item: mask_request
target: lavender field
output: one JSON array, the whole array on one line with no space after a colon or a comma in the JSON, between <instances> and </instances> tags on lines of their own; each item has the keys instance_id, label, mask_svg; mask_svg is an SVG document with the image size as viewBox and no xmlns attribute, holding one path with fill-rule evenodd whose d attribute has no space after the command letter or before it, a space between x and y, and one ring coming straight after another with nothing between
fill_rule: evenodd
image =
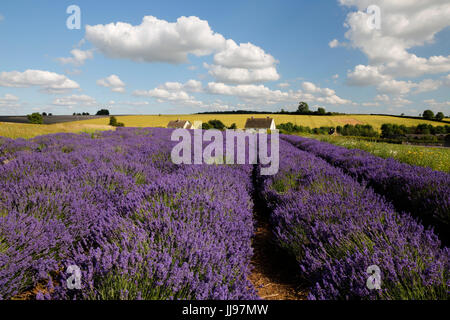
<instances>
[{"instance_id":1,"label":"lavender field","mask_svg":"<svg viewBox=\"0 0 450 320\"><path fill-rule=\"evenodd\" d=\"M150 129L118 128L118 130L92 134L53 134L28 140L0 138L0 299L193 299L248 300L259 299L258 289L249 279L254 269L251 262L254 250L256 204L265 206L273 234L273 240L298 267L292 277L300 277L306 286L308 299L448 299L450 252L446 243L450 212L450 175L379 158L359 151L351 151L320 142L297 137L282 136L280 143L280 170L275 176L259 175L259 165L175 165L171 160L171 129ZM367 285L367 267L377 264L381 271L381 289L372 290ZM67 267L76 265L81 269L81 288L69 288Z\"/></svg>"}]
</instances>

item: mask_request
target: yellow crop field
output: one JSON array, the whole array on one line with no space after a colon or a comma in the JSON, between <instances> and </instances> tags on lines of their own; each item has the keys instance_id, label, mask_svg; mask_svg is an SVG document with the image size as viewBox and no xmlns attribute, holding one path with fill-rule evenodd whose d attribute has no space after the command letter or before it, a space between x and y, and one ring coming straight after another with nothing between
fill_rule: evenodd
<instances>
[{"instance_id":1,"label":"yellow crop field","mask_svg":"<svg viewBox=\"0 0 450 320\"><path fill-rule=\"evenodd\" d=\"M324 126L335 126L349 124L370 124L378 131L383 123L389 123L410 126L417 125L421 123L425 123L437 126L439 124L431 121L384 116L356 115L320 116L298 115L266 114L259 114L253 117L258 118L270 116L275 119L276 124L291 122L298 125L308 126L314 128ZM200 115L147 115L125 116L117 116L117 120L124 123L128 127L166 127L169 121L178 119L185 120L192 122L197 120L204 122L214 119L221 120L227 127L236 122L237 128L244 128L246 119L252 116L250 115L209 114L202 114ZM87 120L80 121L77 123L88 124L107 125L109 121L108 117L99 119Z\"/></svg>"},{"instance_id":2,"label":"yellow crop field","mask_svg":"<svg viewBox=\"0 0 450 320\"><path fill-rule=\"evenodd\" d=\"M41 135L64 132L80 133L81 132L92 132L106 130L114 130L114 128L108 125L96 124L88 124L77 122L72 122L56 124L46 125L12 123L0 122L0 136L11 138L30 138Z\"/></svg>"},{"instance_id":3,"label":"yellow crop field","mask_svg":"<svg viewBox=\"0 0 450 320\"><path fill-rule=\"evenodd\" d=\"M356 115L318 116L301 115L259 114L253 116L257 118L265 117L269 116L275 119L276 124L291 122L298 125L308 126L314 128L324 126L335 126L349 124L370 124L378 131L383 123L389 123L410 126L417 125L421 123L425 123L433 125L439 125L439 123L425 120L410 119L386 116ZM99 130L113 130L114 128L108 125L109 118L94 119L78 121L47 125L38 125L0 122L0 136L15 138L30 138L35 136L61 132L93 132ZM126 127L166 127L169 121L178 119L187 120L191 122L198 121L206 122L213 119L221 120L227 127L235 122L238 128L244 128L246 119L252 116L250 115L206 114L200 115L148 115L116 116L117 120L124 123Z\"/></svg>"}]
</instances>

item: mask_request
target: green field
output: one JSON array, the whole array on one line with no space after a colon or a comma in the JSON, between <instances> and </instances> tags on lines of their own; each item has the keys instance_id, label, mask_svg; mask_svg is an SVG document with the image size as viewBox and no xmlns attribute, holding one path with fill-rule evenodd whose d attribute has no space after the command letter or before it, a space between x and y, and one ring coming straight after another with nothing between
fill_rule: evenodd
<instances>
[{"instance_id":1,"label":"green field","mask_svg":"<svg viewBox=\"0 0 450 320\"><path fill-rule=\"evenodd\" d=\"M357 138L338 136L308 136L308 137L331 143L351 149L361 149L383 158L393 158L399 161L418 166L429 167L433 169L450 173L450 148L446 148L419 146L395 144L373 142L361 140Z\"/></svg>"}]
</instances>

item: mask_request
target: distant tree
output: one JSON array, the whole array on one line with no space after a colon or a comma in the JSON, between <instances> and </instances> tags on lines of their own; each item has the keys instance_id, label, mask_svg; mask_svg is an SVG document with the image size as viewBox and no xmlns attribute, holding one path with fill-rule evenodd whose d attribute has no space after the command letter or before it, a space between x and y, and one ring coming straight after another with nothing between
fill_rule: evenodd
<instances>
[{"instance_id":1,"label":"distant tree","mask_svg":"<svg viewBox=\"0 0 450 320\"><path fill-rule=\"evenodd\" d=\"M403 113L401 113L402 118L404 116L406 115Z\"/></svg>"},{"instance_id":2,"label":"distant tree","mask_svg":"<svg viewBox=\"0 0 450 320\"><path fill-rule=\"evenodd\" d=\"M109 125L113 126L117 126L117 122L118 124L116 117L112 116L110 118Z\"/></svg>"},{"instance_id":3,"label":"distant tree","mask_svg":"<svg viewBox=\"0 0 450 320\"><path fill-rule=\"evenodd\" d=\"M297 111L298 113L302 113L304 114L309 113L309 107L307 103L302 101L301 103L300 101Z\"/></svg>"},{"instance_id":4,"label":"distant tree","mask_svg":"<svg viewBox=\"0 0 450 320\"><path fill-rule=\"evenodd\" d=\"M43 124L43 118L41 114L37 113L32 113L31 115L27 115L28 120L33 124Z\"/></svg>"},{"instance_id":5,"label":"distant tree","mask_svg":"<svg viewBox=\"0 0 450 320\"><path fill-rule=\"evenodd\" d=\"M426 124L419 124L415 130L415 133L420 134L431 134L433 129L433 126Z\"/></svg>"},{"instance_id":6,"label":"distant tree","mask_svg":"<svg viewBox=\"0 0 450 320\"><path fill-rule=\"evenodd\" d=\"M382 124L381 129L383 139L384 138L392 136L394 133L393 125L385 123L386 124Z\"/></svg>"},{"instance_id":7,"label":"distant tree","mask_svg":"<svg viewBox=\"0 0 450 320\"><path fill-rule=\"evenodd\" d=\"M224 130L226 127L223 123L222 121L215 119L216 120L212 120L208 121L208 122L211 127L212 128L220 130Z\"/></svg>"},{"instance_id":8,"label":"distant tree","mask_svg":"<svg viewBox=\"0 0 450 320\"><path fill-rule=\"evenodd\" d=\"M432 110L425 110L423 113L423 118L429 120L435 119L433 118L435 117L434 114Z\"/></svg>"},{"instance_id":9,"label":"distant tree","mask_svg":"<svg viewBox=\"0 0 450 320\"><path fill-rule=\"evenodd\" d=\"M48 113L44 112L43 111L42 116L47 116L47 114Z\"/></svg>"},{"instance_id":10,"label":"distant tree","mask_svg":"<svg viewBox=\"0 0 450 320\"><path fill-rule=\"evenodd\" d=\"M448 133L446 131L446 127L442 126L436 126L438 127L433 127L432 129L432 133L435 134L444 134Z\"/></svg>"},{"instance_id":11,"label":"distant tree","mask_svg":"<svg viewBox=\"0 0 450 320\"><path fill-rule=\"evenodd\" d=\"M48 116L53 116L53 114L51 113L49 113Z\"/></svg>"},{"instance_id":12,"label":"distant tree","mask_svg":"<svg viewBox=\"0 0 450 320\"><path fill-rule=\"evenodd\" d=\"M76 116L76 113L74 111L73 116Z\"/></svg>"},{"instance_id":13,"label":"distant tree","mask_svg":"<svg viewBox=\"0 0 450 320\"><path fill-rule=\"evenodd\" d=\"M102 109L100 110L95 114L98 115L107 115L111 114L108 112L110 111L106 109Z\"/></svg>"},{"instance_id":14,"label":"distant tree","mask_svg":"<svg viewBox=\"0 0 450 320\"><path fill-rule=\"evenodd\" d=\"M360 124L354 125L347 124L342 128L338 128L338 133L339 133L344 136L353 136L370 137L374 137L378 136L378 134L373 128L371 125L358 125ZM384 129L386 132L386 126L382 126L382 130Z\"/></svg>"},{"instance_id":15,"label":"distant tree","mask_svg":"<svg viewBox=\"0 0 450 320\"><path fill-rule=\"evenodd\" d=\"M233 129L233 130L237 129L237 125L234 123L227 129Z\"/></svg>"},{"instance_id":16,"label":"distant tree","mask_svg":"<svg viewBox=\"0 0 450 320\"><path fill-rule=\"evenodd\" d=\"M444 114L442 112L438 112L435 117L436 120L442 121L444 118Z\"/></svg>"},{"instance_id":17,"label":"distant tree","mask_svg":"<svg viewBox=\"0 0 450 320\"><path fill-rule=\"evenodd\" d=\"M399 136L403 136L408 134L423 135L427 135L446 134L450 133L450 125L442 126L433 126L429 124L422 123L415 126L406 127L405 125L389 124L384 124L381 126L382 136L384 138L391 138Z\"/></svg>"},{"instance_id":18,"label":"distant tree","mask_svg":"<svg viewBox=\"0 0 450 320\"><path fill-rule=\"evenodd\" d=\"M212 126L208 123L202 123L202 129L204 130L208 130L212 128Z\"/></svg>"},{"instance_id":19,"label":"distant tree","mask_svg":"<svg viewBox=\"0 0 450 320\"><path fill-rule=\"evenodd\" d=\"M326 112L325 108L319 107L317 111L318 114L321 115L325 115L326 113Z\"/></svg>"},{"instance_id":20,"label":"distant tree","mask_svg":"<svg viewBox=\"0 0 450 320\"><path fill-rule=\"evenodd\" d=\"M116 127L123 127L125 126L124 123L120 122L117 121L116 117L112 116L111 115L109 125Z\"/></svg>"}]
</instances>

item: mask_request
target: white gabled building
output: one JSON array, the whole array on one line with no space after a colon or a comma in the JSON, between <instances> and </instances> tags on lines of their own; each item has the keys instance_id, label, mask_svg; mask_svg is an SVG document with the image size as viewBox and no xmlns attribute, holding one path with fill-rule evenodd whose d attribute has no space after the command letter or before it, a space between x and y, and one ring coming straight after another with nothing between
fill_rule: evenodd
<instances>
[{"instance_id":1,"label":"white gabled building","mask_svg":"<svg viewBox=\"0 0 450 320\"><path fill-rule=\"evenodd\" d=\"M193 126L189 121L185 120L181 120L177 119L179 120L172 121L171 120L167 126L167 128L178 129L192 129L193 127Z\"/></svg>"},{"instance_id":2,"label":"white gabled building","mask_svg":"<svg viewBox=\"0 0 450 320\"><path fill-rule=\"evenodd\" d=\"M245 125L245 129L261 130L262 129L271 130L275 130L276 129L276 125L274 119L269 117L263 118L256 118L252 117L247 119Z\"/></svg>"}]
</instances>

